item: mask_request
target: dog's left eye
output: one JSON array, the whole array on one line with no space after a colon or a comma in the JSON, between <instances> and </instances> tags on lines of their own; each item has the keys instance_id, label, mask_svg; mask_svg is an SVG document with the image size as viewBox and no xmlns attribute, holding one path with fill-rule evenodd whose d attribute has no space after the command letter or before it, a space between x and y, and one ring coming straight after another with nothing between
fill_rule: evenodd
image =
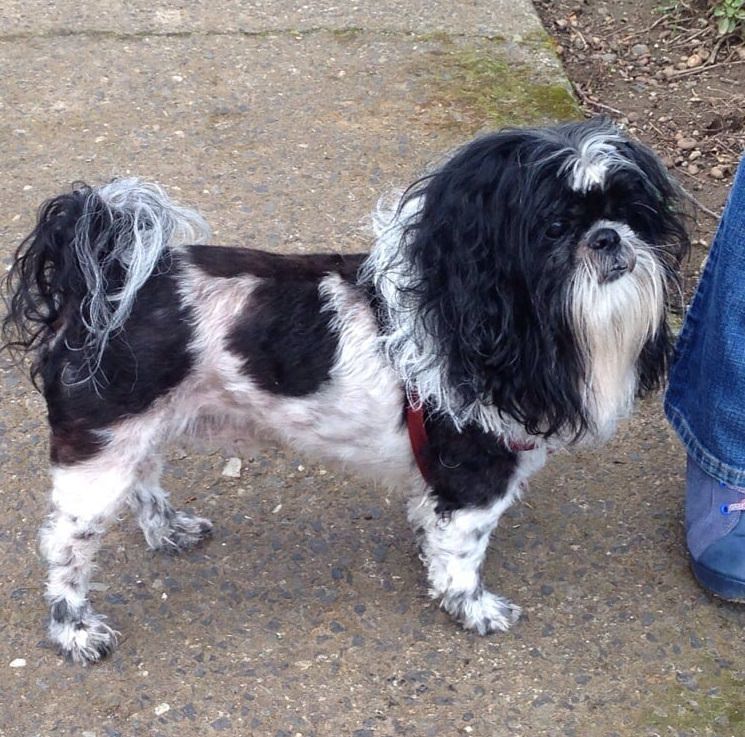
<instances>
[{"instance_id":1,"label":"dog's left eye","mask_svg":"<svg viewBox=\"0 0 745 737\"><path fill-rule=\"evenodd\" d=\"M568 221L564 220L556 220L549 225L546 231L546 235L550 238L555 239L560 237L566 233L569 227Z\"/></svg>"}]
</instances>

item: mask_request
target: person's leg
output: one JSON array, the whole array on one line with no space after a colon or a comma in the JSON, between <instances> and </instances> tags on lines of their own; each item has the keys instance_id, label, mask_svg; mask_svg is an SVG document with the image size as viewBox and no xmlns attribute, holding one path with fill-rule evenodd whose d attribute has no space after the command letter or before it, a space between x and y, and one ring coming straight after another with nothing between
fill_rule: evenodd
<instances>
[{"instance_id":1,"label":"person's leg","mask_svg":"<svg viewBox=\"0 0 745 737\"><path fill-rule=\"evenodd\" d=\"M684 444L688 453L686 519L687 542L694 574L706 589L726 599L745 601L745 518L739 504L745 501L745 164L741 162L732 190L677 345L665 401L666 416Z\"/></svg>"}]
</instances>

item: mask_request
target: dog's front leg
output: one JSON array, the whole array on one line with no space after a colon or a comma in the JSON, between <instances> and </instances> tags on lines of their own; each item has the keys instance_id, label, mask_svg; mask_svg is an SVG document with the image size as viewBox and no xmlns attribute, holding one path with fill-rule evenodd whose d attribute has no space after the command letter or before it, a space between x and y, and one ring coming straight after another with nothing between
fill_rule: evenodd
<instances>
[{"instance_id":1,"label":"dog's front leg","mask_svg":"<svg viewBox=\"0 0 745 737\"><path fill-rule=\"evenodd\" d=\"M459 509L442 514L436 511L437 498L430 494L411 501L409 508L409 520L415 532L421 551L421 557L426 567L431 596L440 600L442 607L467 629L475 631L482 635L499 630L506 630L519 619L520 608L508 600L488 591L483 585L481 571L490 536L502 514L514 500L516 493L509 493L484 507Z\"/></svg>"}]
</instances>

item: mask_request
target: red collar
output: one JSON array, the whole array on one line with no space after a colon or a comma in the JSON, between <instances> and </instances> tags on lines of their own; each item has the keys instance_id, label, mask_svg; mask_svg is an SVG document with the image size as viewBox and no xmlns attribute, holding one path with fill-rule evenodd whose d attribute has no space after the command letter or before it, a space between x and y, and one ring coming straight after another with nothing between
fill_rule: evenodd
<instances>
[{"instance_id":1,"label":"red collar","mask_svg":"<svg viewBox=\"0 0 745 737\"><path fill-rule=\"evenodd\" d=\"M405 403L405 417L410 442L417 466L424 480L429 484L431 480L427 452L429 442L425 424L424 403L414 394L410 399L407 395ZM516 453L534 450L537 445L533 442L521 442L513 440L506 441L501 437L502 441L511 452Z\"/></svg>"}]
</instances>

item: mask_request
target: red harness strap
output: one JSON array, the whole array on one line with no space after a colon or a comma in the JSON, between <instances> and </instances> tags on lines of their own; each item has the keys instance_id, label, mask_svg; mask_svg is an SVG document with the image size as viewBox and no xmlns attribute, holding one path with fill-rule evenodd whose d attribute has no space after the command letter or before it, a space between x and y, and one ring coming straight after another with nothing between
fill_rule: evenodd
<instances>
[{"instance_id":1,"label":"red harness strap","mask_svg":"<svg viewBox=\"0 0 745 737\"><path fill-rule=\"evenodd\" d=\"M408 433L411 446L417 466L425 482L430 483L430 470L427 456L428 438L424 417L424 405L414 394L411 398L407 397L405 403L405 416ZM502 439L507 448L514 453L524 452L534 450L537 446L532 442L524 442L512 441L506 442Z\"/></svg>"},{"instance_id":2,"label":"red harness strap","mask_svg":"<svg viewBox=\"0 0 745 737\"><path fill-rule=\"evenodd\" d=\"M415 397L412 398L417 406L413 407L413 402L407 397L405 405L405 414L407 427L411 446L416 462L418 468L425 482L430 483L429 466L426 455L426 451L428 444L428 437L424 421L424 405Z\"/></svg>"}]
</instances>

